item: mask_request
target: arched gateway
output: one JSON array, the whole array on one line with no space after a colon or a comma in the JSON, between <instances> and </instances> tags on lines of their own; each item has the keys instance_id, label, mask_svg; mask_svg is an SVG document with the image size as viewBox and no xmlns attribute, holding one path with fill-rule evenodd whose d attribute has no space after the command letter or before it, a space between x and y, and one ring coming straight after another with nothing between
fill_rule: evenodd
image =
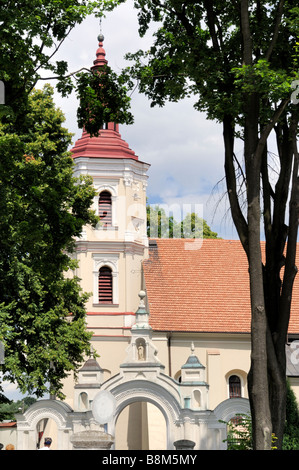
<instances>
[{"instance_id":1,"label":"arched gateway","mask_svg":"<svg viewBox=\"0 0 299 470\"><path fill-rule=\"evenodd\" d=\"M19 415L17 419L17 450L36 450L40 442L42 443L46 432L53 432L53 424L54 422L55 432L54 445L57 450L66 450L71 449L70 441L70 437L73 431L72 415L73 411L66 403L54 400L40 400L33 404L23 415ZM41 432L39 424L44 421L43 429Z\"/></svg>"},{"instance_id":2,"label":"arched gateway","mask_svg":"<svg viewBox=\"0 0 299 470\"><path fill-rule=\"evenodd\" d=\"M191 354L181 369L181 380L180 383L164 373L164 368L157 356L157 351L151 340L151 328L148 322L148 316L143 299L145 294L141 291L139 308L136 313L136 321L131 330L131 340L124 363L120 365L119 373L102 383L102 369L94 359L89 359L79 373L78 382L75 388L75 409L73 410L65 403L55 400L41 400L32 405L18 420L18 449L35 449L38 441L38 423L42 420L51 420L57 427L57 449L70 449L82 447L87 449L89 444L94 448L117 448L114 438L118 419L125 409L134 405L134 419L128 423L128 431L130 426L135 427L135 433L140 435L152 421L159 430L156 415L152 416L153 409L159 410L159 414L166 428L165 450L175 450L175 443L182 440L193 443L194 449L225 449L226 425L219 420L232 417L237 412L248 411L248 401L243 399L237 400L228 400L219 405L215 411L208 410L208 385L206 381L205 369L191 348ZM107 415L107 407L103 402L96 411L87 404L98 404L98 397L103 393L112 400L114 406L113 413ZM130 449L140 450L139 444L131 440ZM138 402L143 404L138 415L136 411ZM99 437L103 440L101 446L96 441ZM145 415L144 411L148 404Z\"/></svg>"}]
</instances>

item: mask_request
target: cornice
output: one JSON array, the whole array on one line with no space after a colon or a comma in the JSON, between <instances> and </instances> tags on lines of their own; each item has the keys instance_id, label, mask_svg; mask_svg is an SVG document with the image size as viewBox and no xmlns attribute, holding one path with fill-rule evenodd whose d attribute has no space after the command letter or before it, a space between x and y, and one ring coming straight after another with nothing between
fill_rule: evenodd
<instances>
[{"instance_id":1,"label":"cornice","mask_svg":"<svg viewBox=\"0 0 299 470\"><path fill-rule=\"evenodd\" d=\"M129 241L88 241L77 241L75 245L76 247L76 252L89 252L96 253L94 252L101 253L121 253L119 252L137 254L144 255L144 250L148 247L145 245L140 243Z\"/></svg>"},{"instance_id":2,"label":"cornice","mask_svg":"<svg viewBox=\"0 0 299 470\"><path fill-rule=\"evenodd\" d=\"M87 174L91 176L98 177L102 177L107 178L108 174L110 178L122 178L127 173L133 172L135 176L143 177L147 177L146 173L150 167L150 164L140 161L141 160L125 159L102 158L82 157L77 157L75 161L75 166L74 173Z\"/></svg>"}]
</instances>

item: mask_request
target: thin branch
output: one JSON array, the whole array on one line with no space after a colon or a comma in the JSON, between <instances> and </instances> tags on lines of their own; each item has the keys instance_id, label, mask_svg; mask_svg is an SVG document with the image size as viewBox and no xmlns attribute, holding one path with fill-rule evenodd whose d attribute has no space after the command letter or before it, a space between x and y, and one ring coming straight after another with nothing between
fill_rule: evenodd
<instances>
[{"instance_id":1,"label":"thin branch","mask_svg":"<svg viewBox=\"0 0 299 470\"><path fill-rule=\"evenodd\" d=\"M260 158L262 154L265 144L270 133L275 125L278 121L281 115L290 101L290 97L286 99L282 100L279 106L275 112L273 116L268 123L264 128L261 133L255 154L257 158Z\"/></svg>"},{"instance_id":2,"label":"thin branch","mask_svg":"<svg viewBox=\"0 0 299 470\"><path fill-rule=\"evenodd\" d=\"M223 133L225 149L225 171L227 188L231 209L231 214L241 242L246 253L248 256L248 226L240 207L237 191L235 170L233 162L233 158L234 150L233 152L234 140L234 125L231 116L225 116L223 120Z\"/></svg>"},{"instance_id":3,"label":"thin branch","mask_svg":"<svg viewBox=\"0 0 299 470\"><path fill-rule=\"evenodd\" d=\"M62 77L61 76L45 77L39 77L38 81L39 80L48 80L61 79L65 79L77 74L78 73L83 70L85 70L90 73L92 73L92 71L91 70L84 67L82 67L82 68L76 71Z\"/></svg>"},{"instance_id":4,"label":"thin branch","mask_svg":"<svg viewBox=\"0 0 299 470\"><path fill-rule=\"evenodd\" d=\"M206 0L204 3L206 9L207 15L207 20L210 33L214 50L220 53L220 49L216 32L215 27L215 17L213 9L213 4L212 0Z\"/></svg>"},{"instance_id":5,"label":"thin branch","mask_svg":"<svg viewBox=\"0 0 299 470\"><path fill-rule=\"evenodd\" d=\"M278 36L279 28L281 24L281 20L283 12L284 2L285 4L284 0L280 0L277 10L276 19L273 35L267 52L265 56L265 60L269 61L270 57L275 46L277 41Z\"/></svg>"},{"instance_id":6,"label":"thin branch","mask_svg":"<svg viewBox=\"0 0 299 470\"><path fill-rule=\"evenodd\" d=\"M57 52L60 48L63 43L70 33L73 28L74 27L70 27L69 31L66 34L61 40L57 46L56 46L54 51L53 52L48 58L48 63L52 58ZM35 70L32 72L35 73L42 67L42 64L39 64Z\"/></svg>"},{"instance_id":7,"label":"thin branch","mask_svg":"<svg viewBox=\"0 0 299 470\"><path fill-rule=\"evenodd\" d=\"M235 152L233 152L233 157L234 161L236 161L238 167L241 174L243 178L243 182L247 181L246 180L246 178L242 168L239 162L239 161L236 156Z\"/></svg>"}]
</instances>

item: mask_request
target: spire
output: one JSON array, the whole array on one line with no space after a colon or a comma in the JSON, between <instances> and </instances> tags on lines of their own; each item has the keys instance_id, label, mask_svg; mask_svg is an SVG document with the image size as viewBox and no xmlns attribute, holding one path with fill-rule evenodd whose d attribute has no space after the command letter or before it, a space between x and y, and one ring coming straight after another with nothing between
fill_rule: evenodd
<instances>
[{"instance_id":1,"label":"spire","mask_svg":"<svg viewBox=\"0 0 299 470\"><path fill-rule=\"evenodd\" d=\"M100 130L100 135L97 137L91 137L84 128L81 138L77 140L74 146L71 150L72 154L72 158L84 157L91 158L113 158L120 159L127 158L135 160L138 160L138 156L135 153L129 146L127 142L121 138L119 131L119 124L115 122L109 122L103 125L103 129ZM89 69L94 72L98 71L102 67L108 64L106 57L106 53L103 47L104 36L101 31L97 38L99 42L97 51L96 52L96 58L93 62L93 66Z\"/></svg>"},{"instance_id":2,"label":"spire","mask_svg":"<svg viewBox=\"0 0 299 470\"><path fill-rule=\"evenodd\" d=\"M102 33L100 33L97 38L99 42L98 46L99 46L96 52L96 58L93 63L94 64L91 68L91 70L96 70L100 67L108 64L108 62L106 58L105 59L106 54L105 50L103 47L103 45L104 37Z\"/></svg>"}]
</instances>

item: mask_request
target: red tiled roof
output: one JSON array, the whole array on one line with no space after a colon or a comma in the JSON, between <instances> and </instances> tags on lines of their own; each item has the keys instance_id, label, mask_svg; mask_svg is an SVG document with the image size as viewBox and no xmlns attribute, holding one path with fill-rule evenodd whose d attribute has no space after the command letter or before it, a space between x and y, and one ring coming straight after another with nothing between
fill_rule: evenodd
<instances>
[{"instance_id":1,"label":"red tiled roof","mask_svg":"<svg viewBox=\"0 0 299 470\"><path fill-rule=\"evenodd\" d=\"M97 158L129 159L138 160L138 158L133 150L130 149L128 143L122 139L120 133L112 129L104 129L99 132L99 136L95 137L92 137L84 130L80 139L76 141L75 145L71 150L73 159L80 157Z\"/></svg>"},{"instance_id":2,"label":"red tiled roof","mask_svg":"<svg viewBox=\"0 0 299 470\"><path fill-rule=\"evenodd\" d=\"M155 239L157 247L151 247L149 259L144 262L144 272L150 315L150 325L154 330L163 331L230 332L250 333L250 301L248 267L247 259L239 240L203 239L201 249L189 249L191 240L177 239ZM289 329L289 333L299 333L299 274L295 280L292 305L292 312ZM299 265L299 253L297 253L298 261Z\"/></svg>"},{"instance_id":3,"label":"red tiled roof","mask_svg":"<svg viewBox=\"0 0 299 470\"><path fill-rule=\"evenodd\" d=\"M0 425L0 427L4 428L9 427L13 427L17 426L17 422L1 422Z\"/></svg>"}]
</instances>

